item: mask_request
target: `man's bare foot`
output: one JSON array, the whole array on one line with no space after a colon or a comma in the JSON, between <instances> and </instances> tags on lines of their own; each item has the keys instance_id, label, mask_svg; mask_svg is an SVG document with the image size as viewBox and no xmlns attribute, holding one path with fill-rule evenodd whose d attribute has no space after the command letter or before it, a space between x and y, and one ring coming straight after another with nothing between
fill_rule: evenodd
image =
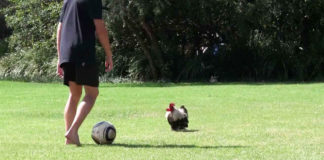
<instances>
[{"instance_id":1,"label":"man's bare foot","mask_svg":"<svg viewBox=\"0 0 324 160\"><path fill-rule=\"evenodd\" d=\"M70 140L66 138L65 143L67 145L73 144Z\"/></svg>"},{"instance_id":2,"label":"man's bare foot","mask_svg":"<svg viewBox=\"0 0 324 160\"><path fill-rule=\"evenodd\" d=\"M67 138L66 142L70 142L65 144L74 144L78 146L81 146L79 139L79 137L77 133L78 132L74 132L70 130L65 134L66 140Z\"/></svg>"}]
</instances>

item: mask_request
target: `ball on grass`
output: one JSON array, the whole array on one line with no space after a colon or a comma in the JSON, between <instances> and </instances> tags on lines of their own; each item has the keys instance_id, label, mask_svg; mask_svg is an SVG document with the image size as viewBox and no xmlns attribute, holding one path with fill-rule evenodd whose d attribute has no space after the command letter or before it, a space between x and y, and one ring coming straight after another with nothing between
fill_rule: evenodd
<instances>
[{"instance_id":1,"label":"ball on grass","mask_svg":"<svg viewBox=\"0 0 324 160\"><path fill-rule=\"evenodd\" d=\"M113 142L116 137L116 130L113 124L109 122L103 121L101 122L97 122L99 123L95 124L92 130L92 139L98 144L112 144Z\"/></svg>"}]
</instances>

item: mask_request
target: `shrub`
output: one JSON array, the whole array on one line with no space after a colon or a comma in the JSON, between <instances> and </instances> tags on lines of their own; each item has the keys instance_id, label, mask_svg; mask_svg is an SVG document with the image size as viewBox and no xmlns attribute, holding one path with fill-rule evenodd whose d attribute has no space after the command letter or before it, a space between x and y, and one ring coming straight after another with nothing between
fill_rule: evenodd
<instances>
[{"instance_id":1,"label":"shrub","mask_svg":"<svg viewBox=\"0 0 324 160\"><path fill-rule=\"evenodd\" d=\"M104 0L104 19L108 27L114 54L115 68L112 73L104 74L104 56L102 48L98 44L97 55L101 75L107 78L116 77L120 79L127 78L139 80L196 81L205 81L212 77L216 77L220 80L228 81L247 80L259 81L264 80L279 80L283 81L296 80L305 81L322 79L324 74L324 1L320 0L305 1L295 0L288 1L268 0L235 0L231 1L225 0L153 0L143 1L135 0L131 1L123 0ZM11 5L1 10L6 16L6 23L12 30L11 36L5 40L0 41L0 74L35 78L39 76L52 77L55 72L56 51L55 46L57 20L62 6L62 0L48 0L44 1L34 0L10 0ZM10 63L17 63L21 65L15 65ZM4 51L9 53L4 55Z\"/></svg>"}]
</instances>

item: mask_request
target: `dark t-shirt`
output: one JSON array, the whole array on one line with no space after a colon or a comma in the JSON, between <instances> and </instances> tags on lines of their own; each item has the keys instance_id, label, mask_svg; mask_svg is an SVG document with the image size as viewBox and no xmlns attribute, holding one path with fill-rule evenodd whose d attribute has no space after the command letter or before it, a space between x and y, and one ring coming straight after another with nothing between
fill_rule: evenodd
<instances>
[{"instance_id":1,"label":"dark t-shirt","mask_svg":"<svg viewBox=\"0 0 324 160\"><path fill-rule=\"evenodd\" d=\"M95 30L94 19L102 19L102 4L101 0L64 0L64 4L61 13L60 17L60 21L62 25L60 44L60 64L71 62L81 65L95 64Z\"/></svg>"}]
</instances>

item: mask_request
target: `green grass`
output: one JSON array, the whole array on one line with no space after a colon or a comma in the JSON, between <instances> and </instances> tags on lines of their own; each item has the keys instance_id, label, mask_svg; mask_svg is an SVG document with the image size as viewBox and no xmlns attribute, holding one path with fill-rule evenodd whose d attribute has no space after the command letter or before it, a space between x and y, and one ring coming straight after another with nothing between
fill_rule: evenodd
<instances>
[{"instance_id":1,"label":"green grass","mask_svg":"<svg viewBox=\"0 0 324 160\"><path fill-rule=\"evenodd\" d=\"M323 159L324 155L324 83L298 84L265 84L255 83L247 84L233 83L212 85L200 84L156 84L152 83L142 84L101 84L100 89L100 94L95 106L81 127L79 133L83 147L64 146L64 129L63 110L68 94L68 88L60 84L29 83L0 81L0 159L29 159L33 160L56 159L72 160L117 159L141 160L146 159L162 160L177 159L204 159L208 160L213 159L283 159ZM186 105L189 111L189 129L193 132L172 132L164 116L165 110L169 102ZM111 121L117 129L117 137L113 145L105 146L96 145L90 137L93 124L103 120Z\"/></svg>"}]
</instances>

